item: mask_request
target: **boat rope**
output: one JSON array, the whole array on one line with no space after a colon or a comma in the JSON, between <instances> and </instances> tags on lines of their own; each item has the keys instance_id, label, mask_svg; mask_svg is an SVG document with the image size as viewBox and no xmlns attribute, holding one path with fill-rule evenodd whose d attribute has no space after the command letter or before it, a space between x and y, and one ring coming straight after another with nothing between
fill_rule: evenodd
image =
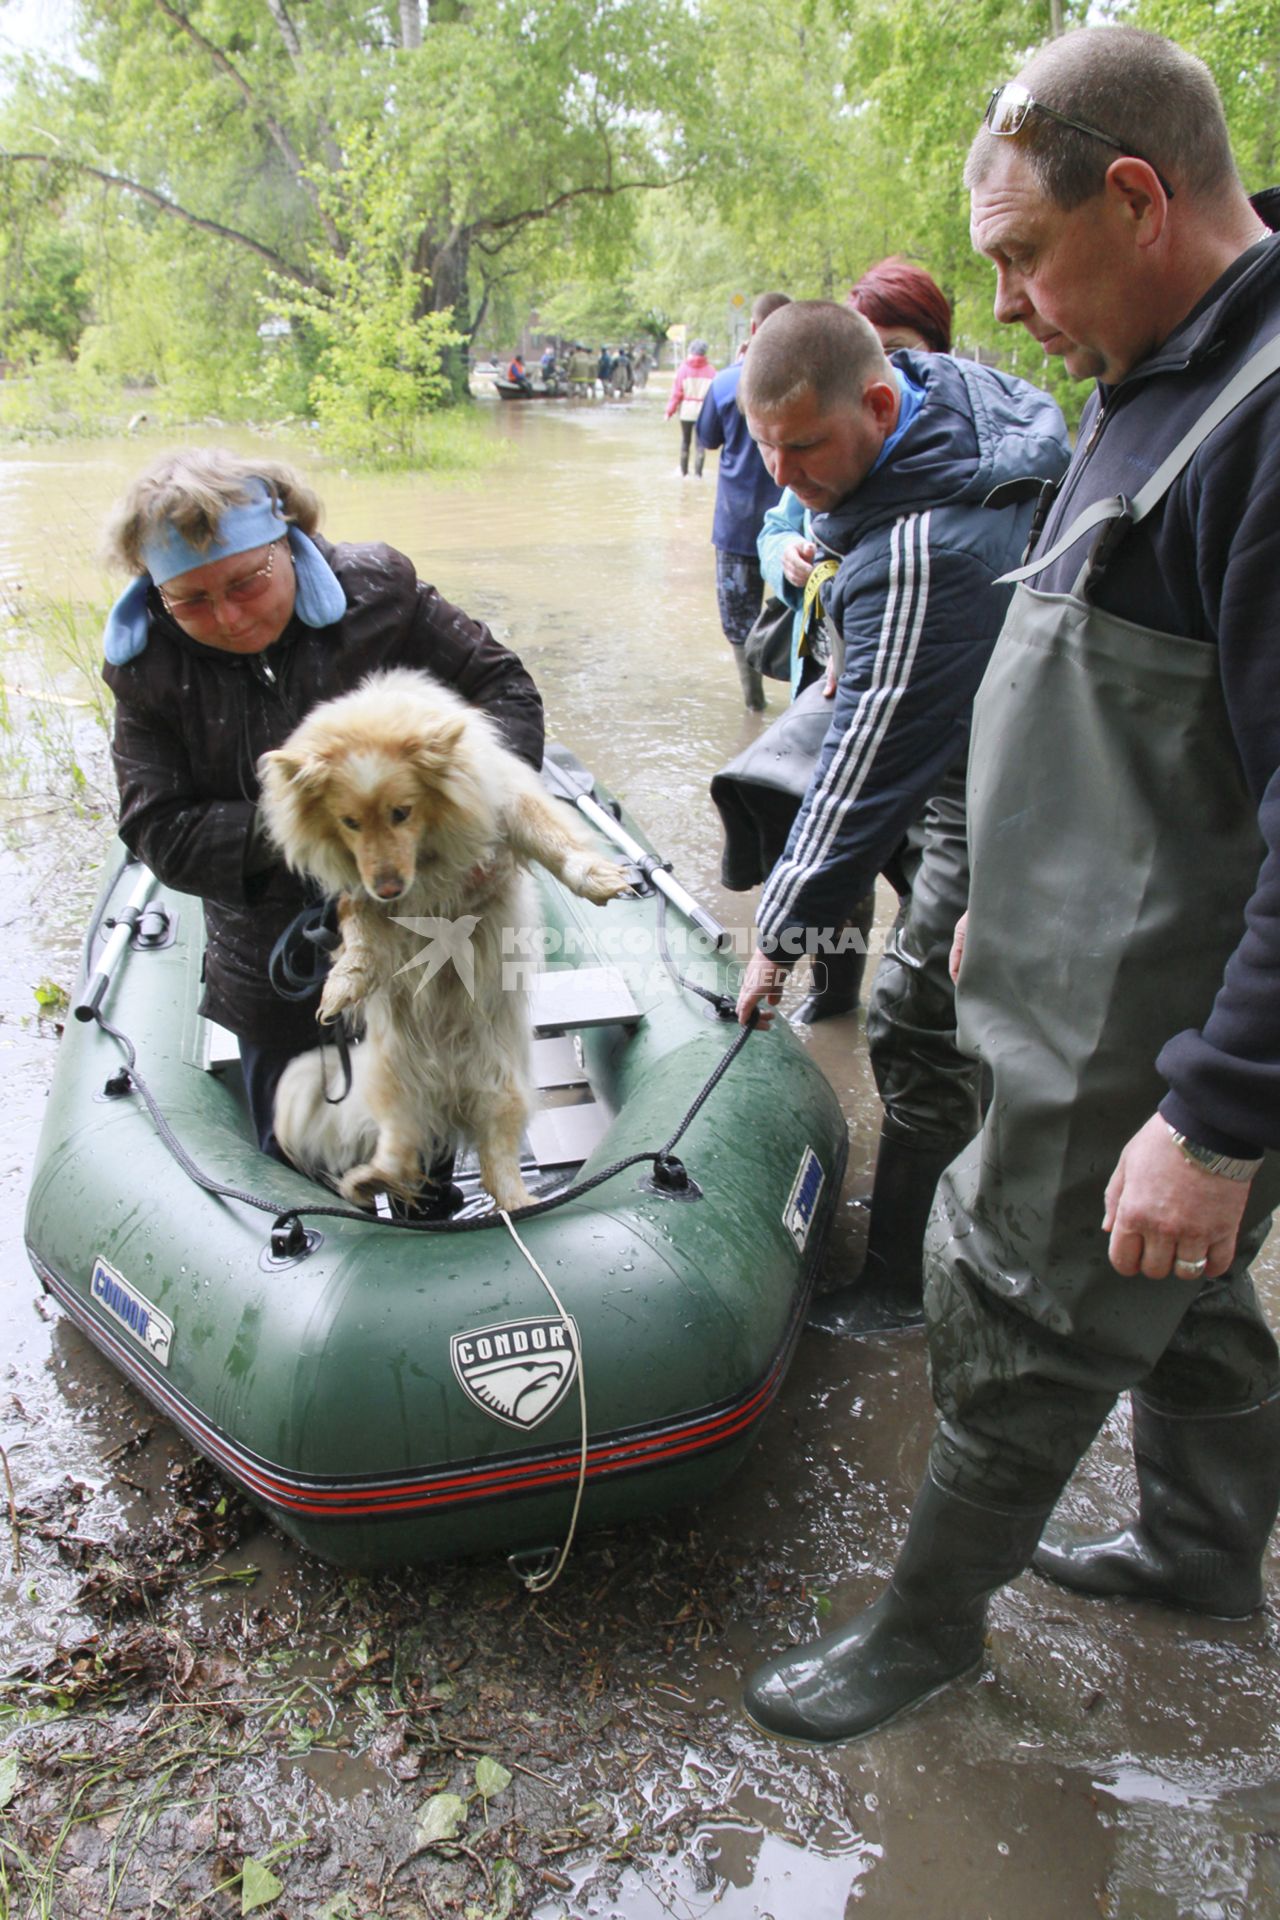
<instances>
[{"instance_id":1,"label":"boat rope","mask_svg":"<svg viewBox=\"0 0 1280 1920\"><path fill-rule=\"evenodd\" d=\"M704 987L678 971L668 943L666 921L667 900L661 892L655 892L656 932L660 956L668 972L677 985L710 1003L721 1017L730 1017L736 1011L736 1001L733 996ZM664 870L669 870L669 863L664 863Z\"/></svg>"},{"instance_id":2,"label":"boat rope","mask_svg":"<svg viewBox=\"0 0 1280 1920\"><path fill-rule=\"evenodd\" d=\"M183 1147L137 1067L137 1051L131 1039L95 1008L92 1017L96 1023L125 1053L125 1065L107 1084L106 1092L119 1097L135 1089L148 1109L163 1144L194 1184L207 1192L274 1215L271 1244L282 1249L292 1227L301 1227L301 1217L337 1218L384 1226L396 1232L456 1233L491 1229L501 1223L498 1212L439 1221L376 1218L366 1211L337 1204L288 1204L221 1182L202 1170ZM535 1218L582 1196L634 1166L647 1163L652 1165L654 1184L661 1192L687 1192L690 1180L673 1150L755 1030L758 1016L753 1014L721 1056L668 1141L658 1150L639 1150L586 1178L515 1211L520 1220Z\"/></svg>"},{"instance_id":3,"label":"boat rope","mask_svg":"<svg viewBox=\"0 0 1280 1920\"><path fill-rule=\"evenodd\" d=\"M533 1595L545 1593L556 1583L567 1561L576 1532L585 1486L588 1460L589 1432L585 1386L585 1363L577 1326L565 1309L548 1277L518 1233L507 1209L500 1209L499 1215L515 1244L547 1291L565 1327L577 1365L580 1430L579 1462L575 1498L566 1537L551 1570L517 1574L528 1592Z\"/></svg>"}]
</instances>

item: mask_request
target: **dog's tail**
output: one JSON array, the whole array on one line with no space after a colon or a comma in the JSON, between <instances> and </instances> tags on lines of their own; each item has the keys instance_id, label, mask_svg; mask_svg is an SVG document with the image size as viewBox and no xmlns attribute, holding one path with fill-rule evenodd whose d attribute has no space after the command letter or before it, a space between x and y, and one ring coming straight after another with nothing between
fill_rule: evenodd
<instances>
[{"instance_id":1,"label":"dog's tail","mask_svg":"<svg viewBox=\"0 0 1280 1920\"><path fill-rule=\"evenodd\" d=\"M332 1182L372 1155L379 1131L364 1096L362 1048L352 1050L352 1085L345 1099L337 1099L343 1081L335 1050L318 1048L293 1058L282 1074L275 1096L274 1129L278 1145L296 1167L311 1178Z\"/></svg>"}]
</instances>

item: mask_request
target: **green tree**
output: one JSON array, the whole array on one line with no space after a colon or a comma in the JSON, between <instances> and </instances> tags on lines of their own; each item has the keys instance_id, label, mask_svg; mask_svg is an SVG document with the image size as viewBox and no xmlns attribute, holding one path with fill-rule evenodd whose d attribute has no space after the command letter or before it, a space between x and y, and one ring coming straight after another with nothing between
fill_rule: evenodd
<instances>
[{"instance_id":1,"label":"green tree","mask_svg":"<svg viewBox=\"0 0 1280 1920\"><path fill-rule=\"evenodd\" d=\"M480 0L423 11L421 0L366 7L339 0L321 7L274 0L83 0L81 44L88 75L47 74L29 68L7 111L7 173L55 160L66 193L79 188L82 219L95 198L112 197L147 253L166 229L190 261L183 291L189 308L208 304L247 350L257 338L239 293L229 313L206 287L209 241L235 253L257 287L290 283L318 315L353 298L347 258L369 242L362 139L373 140L405 223L396 252L404 270L377 278L389 335L402 326L404 287L413 287L413 319L441 313L470 337L495 288L531 272L559 247L604 257L630 225L634 197L681 177L697 157L685 134L696 72L686 0L617 0L585 7L576 0ZM187 360L182 336L165 341L170 365Z\"/></svg>"},{"instance_id":2,"label":"green tree","mask_svg":"<svg viewBox=\"0 0 1280 1920\"><path fill-rule=\"evenodd\" d=\"M444 356L460 339L444 313L421 310L423 289L405 242L414 226L405 186L388 164L376 133L360 127L344 138L341 187L330 175L320 176L318 202L342 244L339 256L324 255L318 241L309 252L323 266L324 282L298 288L277 280L275 311L298 323L314 366L309 383L309 400L330 444L347 456L395 464L404 464L414 452L416 420L439 404L449 385Z\"/></svg>"},{"instance_id":3,"label":"green tree","mask_svg":"<svg viewBox=\"0 0 1280 1920\"><path fill-rule=\"evenodd\" d=\"M1138 0L1133 16L1136 24L1161 32L1201 57L1212 70L1222 95L1237 161L1246 186L1252 191L1276 184L1280 167L1280 0L1142 0Z\"/></svg>"},{"instance_id":4,"label":"green tree","mask_svg":"<svg viewBox=\"0 0 1280 1920\"><path fill-rule=\"evenodd\" d=\"M83 330L90 306L84 249L76 232L62 224L62 207L50 196L48 170L34 170L24 177L0 177L0 352L19 363L52 355L70 358Z\"/></svg>"}]
</instances>

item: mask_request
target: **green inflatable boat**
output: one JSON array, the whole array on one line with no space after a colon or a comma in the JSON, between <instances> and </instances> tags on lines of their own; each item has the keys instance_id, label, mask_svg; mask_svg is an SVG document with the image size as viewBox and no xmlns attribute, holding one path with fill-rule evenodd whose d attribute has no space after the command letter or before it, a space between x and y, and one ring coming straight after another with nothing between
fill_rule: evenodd
<instances>
[{"instance_id":1,"label":"green inflatable boat","mask_svg":"<svg viewBox=\"0 0 1280 1920\"><path fill-rule=\"evenodd\" d=\"M724 1011L739 973L722 928L682 890L638 830L566 754L548 764L548 783L639 868L638 896L595 910L543 878L544 930L512 932L512 962L530 986L541 1107L529 1128L526 1177L540 1203L504 1221L461 1168L469 1205L450 1223L429 1227L351 1213L333 1194L259 1152L248 1121L234 1041L198 1015L204 934L202 908L121 857L98 905L48 1104L27 1213L27 1242L37 1276L84 1332L177 1427L287 1533L328 1562L372 1568L501 1549L534 1580L580 1527L612 1524L703 1496L742 1462L778 1391L800 1329L844 1168L847 1128L832 1089L784 1023L747 1036Z\"/></svg>"}]
</instances>

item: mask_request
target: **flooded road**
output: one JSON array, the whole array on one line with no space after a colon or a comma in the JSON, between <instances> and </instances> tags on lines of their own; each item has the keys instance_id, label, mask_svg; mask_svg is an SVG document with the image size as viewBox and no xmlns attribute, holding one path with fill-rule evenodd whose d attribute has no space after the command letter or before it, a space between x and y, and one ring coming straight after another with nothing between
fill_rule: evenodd
<instances>
[{"instance_id":1,"label":"flooded road","mask_svg":"<svg viewBox=\"0 0 1280 1920\"><path fill-rule=\"evenodd\" d=\"M502 1758L496 1729L522 1725L545 1864L512 1889L486 1869L483 1893L415 1892L405 1822L447 1769L411 1772L388 1735L411 1692L370 1697L380 1734L265 1747L238 1818L242 1854L308 1841L276 1866L285 1888L270 1912L348 1920L370 1913L535 1913L538 1920L797 1920L1026 1920L1233 1920L1280 1915L1280 1683L1275 1612L1280 1556L1273 1545L1267 1610L1236 1625L1078 1600L1028 1576L996 1598L985 1674L867 1741L826 1753L770 1746L737 1713L741 1670L870 1599L891 1567L933 1424L920 1335L876 1344L806 1338L759 1446L732 1487L694 1512L578 1547L560 1587L534 1605L493 1562L373 1583L344 1582L258 1526L221 1563L261 1570L251 1589L188 1596L192 1627L242 1645L255 1611L291 1615L308 1682L383 1609L405 1643L436 1622L435 1640L482 1647L434 1702L466 1699L472 1736ZM331 538L388 540L412 556L421 574L518 648L543 688L549 727L625 799L685 883L733 928L749 928L750 899L718 890L719 837L707 781L762 722L745 714L716 618L710 525L715 476L679 478L676 433L653 390L631 405L490 407L505 457L476 481L325 472L300 444L276 447L317 481ZM86 692L57 649L110 591L93 555L107 503L160 443L134 440L9 454L0 463L0 593L48 612L46 657L9 657L10 794L0 872L0 1045L7 1070L0 1114L0 1417L17 1506L28 1508L72 1480L85 1488L81 1533L142 1526L165 1506L166 1475L186 1450L36 1292L22 1246L22 1202L55 1044L33 994L46 977L69 987L103 831L75 823L41 796L39 771L75 759L92 785L103 755L87 710L59 705ZM31 1530L19 1571L1 1554L0 1635L7 1667L31 1669L90 1630L71 1567ZM850 1170L827 1262L833 1282L854 1271L878 1112L858 1024L841 1019L808 1036L850 1119ZM1110 1521L1132 1498L1125 1418L1117 1414L1067 1496L1072 1515ZM121 1898L111 1911L240 1912L178 1889L182 1848L198 1858L195 1823L170 1833L168 1899ZM88 1851L80 1879L69 1864L45 1912L77 1919L109 1910ZM1260 1279L1274 1311L1280 1304L1274 1240ZM579 1730L574 1754L551 1737L562 1718Z\"/></svg>"}]
</instances>

